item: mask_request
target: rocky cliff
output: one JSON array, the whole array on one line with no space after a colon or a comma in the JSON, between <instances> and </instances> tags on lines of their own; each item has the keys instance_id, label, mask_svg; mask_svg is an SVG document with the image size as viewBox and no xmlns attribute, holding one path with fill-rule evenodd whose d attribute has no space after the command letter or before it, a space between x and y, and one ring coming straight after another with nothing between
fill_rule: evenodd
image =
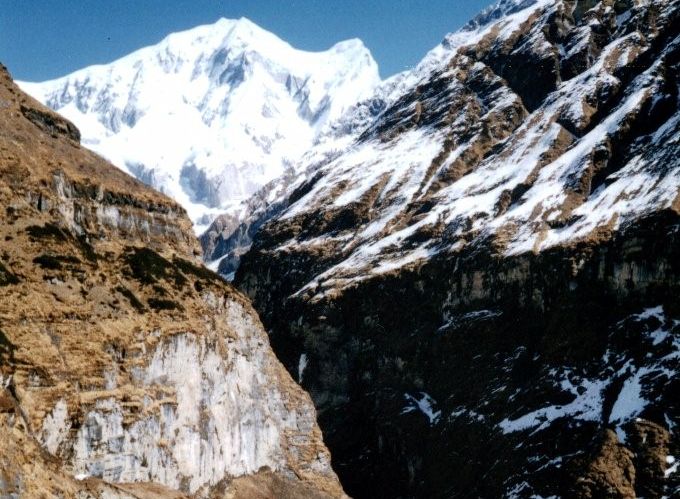
<instances>
[{"instance_id":1,"label":"rocky cliff","mask_svg":"<svg viewBox=\"0 0 680 499\"><path fill-rule=\"evenodd\" d=\"M141 184L79 145L80 134L73 125L21 92L2 66L0 74L0 264L0 494L4 497L343 497L320 432L312 402L275 358L260 322L245 297L196 262L200 252L185 211L177 204Z\"/></svg>"},{"instance_id":2,"label":"rocky cliff","mask_svg":"<svg viewBox=\"0 0 680 499\"><path fill-rule=\"evenodd\" d=\"M236 284L250 296L270 332L273 347L289 371L312 394L336 469L348 493L356 497L669 497L680 492L676 460L679 452L680 290L680 103L680 5L679 1L605 0L504 0L446 39L413 74L400 81L395 95L349 146L319 163L258 232L237 273Z\"/></svg>"}]
</instances>

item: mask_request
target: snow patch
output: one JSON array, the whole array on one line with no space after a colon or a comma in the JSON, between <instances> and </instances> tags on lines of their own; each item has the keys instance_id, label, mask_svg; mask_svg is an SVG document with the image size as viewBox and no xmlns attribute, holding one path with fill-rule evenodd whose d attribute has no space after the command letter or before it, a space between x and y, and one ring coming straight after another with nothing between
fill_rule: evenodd
<instances>
[{"instance_id":1,"label":"snow patch","mask_svg":"<svg viewBox=\"0 0 680 499\"><path fill-rule=\"evenodd\" d=\"M679 463L677 462L676 461L675 457L671 455L667 455L665 460L668 467L664 472L665 479L666 477L667 479L671 475L677 472Z\"/></svg>"},{"instance_id":2,"label":"snow patch","mask_svg":"<svg viewBox=\"0 0 680 499\"><path fill-rule=\"evenodd\" d=\"M418 410L428 418L430 425L434 425L438 423L441 417L441 410L435 410L436 402L431 396L424 392L420 392L420 398L417 398L407 393L403 396L409 404L402 410L401 414L409 413Z\"/></svg>"}]
</instances>

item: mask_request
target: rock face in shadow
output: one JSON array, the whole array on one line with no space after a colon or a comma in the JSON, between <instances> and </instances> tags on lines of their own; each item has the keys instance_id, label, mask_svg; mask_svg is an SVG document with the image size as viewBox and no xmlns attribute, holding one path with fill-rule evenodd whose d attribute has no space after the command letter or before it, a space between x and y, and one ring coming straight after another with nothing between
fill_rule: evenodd
<instances>
[{"instance_id":1,"label":"rock face in shadow","mask_svg":"<svg viewBox=\"0 0 680 499\"><path fill-rule=\"evenodd\" d=\"M269 282L266 288L282 294L265 298L284 305L269 314L272 346L289 370L309 390L318 407L321 424L346 490L360 498L383 492L389 497L409 496L426 497L499 497L516 489L520 498L534 494L569 496L572 483L594 465L582 459L604 430L616 428L625 440L619 447L640 453L628 425L638 417L655 423L672 436L679 416L677 366L680 350L677 297L680 275L677 233L660 241L657 236L677 229L680 217L672 213L645 220L604 244L588 244L507 258L477 247L455 256L433 260L415 269L376 277L339 294L313 302L279 298L287 292ZM304 262L292 263L290 257L268 255L269 265L257 262L262 276L288 275ZM659 462L632 461L638 477L656 472L651 482L659 490L673 490L673 483L659 473ZM266 295L250 281L241 285L255 297ZM612 466L598 482L626 471ZM642 447L646 453L651 443L649 438Z\"/></svg>"},{"instance_id":2,"label":"rock face in shadow","mask_svg":"<svg viewBox=\"0 0 680 499\"><path fill-rule=\"evenodd\" d=\"M346 490L353 497L661 497L676 494L680 478L673 463L678 454L680 330L680 239L680 148L680 113L678 103L680 8L679 2L504 1L451 37L420 66L419 76L341 153L318 166L300 195L258 231L236 274L236 285L254 300L279 358L313 398L336 469Z\"/></svg>"},{"instance_id":3,"label":"rock face in shadow","mask_svg":"<svg viewBox=\"0 0 680 499\"><path fill-rule=\"evenodd\" d=\"M200 250L184 210L168 198L148 188L80 146L76 127L19 91L3 66L0 75L0 199L3 213L0 231L0 490L2 497L344 497L320 434L311 398L294 382L271 351L266 333L247 299L199 263Z\"/></svg>"}]
</instances>

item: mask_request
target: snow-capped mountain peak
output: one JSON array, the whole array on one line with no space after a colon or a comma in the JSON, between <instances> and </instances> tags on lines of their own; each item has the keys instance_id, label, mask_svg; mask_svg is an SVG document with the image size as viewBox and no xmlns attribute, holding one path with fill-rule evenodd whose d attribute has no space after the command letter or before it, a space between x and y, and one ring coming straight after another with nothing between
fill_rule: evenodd
<instances>
[{"instance_id":1,"label":"snow-capped mountain peak","mask_svg":"<svg viewBox=\"0 0 680 499\"><path fill-rule=\"evenodd\" d=\"M357 39L343 41L322 52L300 51L246 18L236 20L222 19L212 24L169 35L156 45L140 49L109 64L88 67L61 78L42 83L19 83L25 90L75 122L83 132L83 143L142 180L172 196L185 206L199 231L218 214L238 211L239 204L266 183L279 175L308 149L327 124L341 116L349 106L369 96L380 82L378 68L368 49Z\"/></svg>"}]
</instances>

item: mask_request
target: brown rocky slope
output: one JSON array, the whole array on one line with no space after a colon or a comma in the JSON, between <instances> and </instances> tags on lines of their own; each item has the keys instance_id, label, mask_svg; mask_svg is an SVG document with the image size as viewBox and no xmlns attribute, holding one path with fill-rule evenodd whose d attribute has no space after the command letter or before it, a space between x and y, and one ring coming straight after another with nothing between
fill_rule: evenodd
<instances>
[{"instance_id":1,"label":"brown rocky slope","mask_svg":"<svg viewBox=\"0 0 680 499\"><path fill-rule=\"evenodd\" d=\"M76 127L19 91L4 67L0 67L0 338L0 494L4 497L344 497L333 470L308 395L296 384L271 352L266 334L246 298L196 262L200 252L185 213L176 203L142 185L81 146Z\"/></svg>"}]
</instances>

